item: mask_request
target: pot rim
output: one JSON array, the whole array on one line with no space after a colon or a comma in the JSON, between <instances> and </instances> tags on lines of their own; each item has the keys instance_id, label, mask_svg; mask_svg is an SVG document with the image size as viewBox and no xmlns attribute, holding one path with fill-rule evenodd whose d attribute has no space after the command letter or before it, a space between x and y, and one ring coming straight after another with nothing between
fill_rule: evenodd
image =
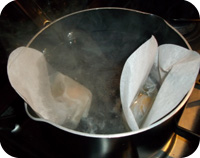
<instances>
[{"instance_id":1,"label":"pot rim","mask_svg":"<svg viewBox=\"0 0 200 158\"><path fill-rule=\"evenodd\" d=\"M154 123L148 127L143 128L136 131L124 132L125 133L107 134L94 134L81 132L70 129L67 128L60 125L58 125L47 120L41 118L37 118L31 115L28 109L29 109L29 105L25 102L24 104L27 115L32 119L36 121L43 122L47 123L64 131L81 136L95 138L119 138L138 134L149 130L161 124L169 119L175 115L185 104L189 98L193 90L195 84L194 83L190 90L176 108L167 115L158 121ZM99 8L95 8L87 9L71 13L63 16L55 20L48 25L41 29L29 42L26 46L27 47L29 47L36 37L47 28L57 22L61 20L70 16L84 12L92 11L97 10L122 10L140 13L141 14L151 15L161 19L162 20L174 31L180 36L185 43L187 45L188 49L192 50L191 47L185 38L172 26L165 20L162 18L156 15L149 13L136 10L132 9L116 7L103 7Z\"/></svg>"}]
</instances>

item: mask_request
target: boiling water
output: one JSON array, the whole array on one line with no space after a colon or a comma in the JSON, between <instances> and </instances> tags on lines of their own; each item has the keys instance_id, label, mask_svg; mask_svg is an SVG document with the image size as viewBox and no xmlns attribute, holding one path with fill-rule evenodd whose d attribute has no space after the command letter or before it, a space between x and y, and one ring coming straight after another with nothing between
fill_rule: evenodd
<instances>
[{"instance_id":1,"label":"boiling water","mask_svg":"<svg viewBox=\"0 0 200 158\"><path fill-rule=\"evenodd\" d=\"M66 35L66 39L52 50L47 50L44 54L47 60L53 68L62 73L72 78L83 85L90 90L93 96L91 106L88 117L81 120L76 130L88 133L105 134L122 133L128 130L124 122L122 108L120 98L120 94L119 87L121 72L123 67L124 61L122 62L119 56L121 52L117 51L117 46L115 50L113 45L108 42L109 38L106 33L101 35L98 39L94 40L94 38L99 36L92 37L82 31L71 32Z\"/></svg>"}]
</instances>

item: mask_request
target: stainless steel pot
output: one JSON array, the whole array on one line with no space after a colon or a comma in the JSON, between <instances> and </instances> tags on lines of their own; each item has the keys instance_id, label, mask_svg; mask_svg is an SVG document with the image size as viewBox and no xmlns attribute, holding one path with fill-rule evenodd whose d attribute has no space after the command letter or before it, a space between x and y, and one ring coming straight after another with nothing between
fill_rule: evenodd
<instances>
[{"instance_id":1,"label":"stainless steel pot","mask_svg":"<svg viewBox=\"0 0 200 158\"><path fill-rule=\"evenodd\" d=\"M73 47L80 49L78 42L81 37L76 34L76 30L82 30L91 36L99 46L102 46L102 52L106 53L113 52L107 57L113 60L116 65L123 65L130 54L144 42L153 35L156 37L159 45L167 43L176 44L191 49L186 40L170 25L166 21L159 17L154 15L133 10L118 8L102 8L98 9L93 9L77 12L63 17L51 23L35 35L27 46L37 49L45 53L64 43L68 44L69 47ZM175 119L178 119L193 89L191 86L191 89L185 97L175 109L166 116L161 119L150 126L136 131L113 134L91 134L80 132L63 127L37 117L32 109L25 103L26 113L33 119L55 127L58 130L62 131L63 140L60 135L55 137L62 139L55 145L66 146L66 157L97 158L109 158L113 157L117 158L150 157L159 149L164 145L176 127ZM52 138L54 144L56 138ZM115 41L111 40L115 37Z\"/></svg>"}]
</instances>

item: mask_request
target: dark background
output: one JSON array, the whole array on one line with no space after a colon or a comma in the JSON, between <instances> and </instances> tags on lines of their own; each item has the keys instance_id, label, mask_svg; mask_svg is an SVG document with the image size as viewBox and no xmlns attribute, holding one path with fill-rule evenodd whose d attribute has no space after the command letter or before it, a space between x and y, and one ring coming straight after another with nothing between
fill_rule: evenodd
<instances>
[{"instance_id":1,"label":"dark background","mask_svg":"<svg viewBox=\"0 0 200 158\"><path fill-rule=\"evenodd\" d=\"M43 27L44 27L41 21L36 18L39 15L52 21L64 15L77 11L90 8L101 7L123 7L147 12L158 15L165 19L170 23L174 24L174 19L199 19L199 13L192 4L182 0L108 0L44 0L18 0L8 4L3 10L0 17L0 140L4 149L10 154L16 157L39 157L43 155L42 157L50 157L54 154L50 145L46 144L45 140L50 135L54 135L53 131L49 132L49 125L43 125L30 119L26 114L24 110L24 102L12 88L8 80L6 67L9 54L16 48L20 46L25 46L32 37ZM45 145L49 152L44 154L41 150ZM59 138L62 139L63 134L61 131ZM19 128L18 124L22 125Z\"/></svg>"}]
</instances>

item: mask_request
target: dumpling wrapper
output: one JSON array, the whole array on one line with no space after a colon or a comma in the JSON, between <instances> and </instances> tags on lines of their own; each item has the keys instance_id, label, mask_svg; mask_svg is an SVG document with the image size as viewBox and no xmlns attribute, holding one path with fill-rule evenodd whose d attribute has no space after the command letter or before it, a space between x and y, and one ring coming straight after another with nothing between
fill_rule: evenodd
<instances>
[{"instance_id":1,"label":"dumpling wrapper","mask_svg":"<svg viewBox=\"0 0 200 158\"><path fill-rule=\"evenodd\" d=\"M125 64L121 75L120 84L120 94L122 105L123 111L127 122L131 130L138 130L139 126L137 120L141 120L141 112L139 107L138 106L134 108L137 111L133 112L132 111L131 106L135 97L138 93L139 89L141 89L147 79L148 76L154 63L154 60L156 56L157 52L157 47L158 45L156 40L154 36L152 36L149 40L144 43L133 53L131 55L127 60ZM146 109L144 113L146 116ZM149 108L144 108L147 109Z\"/></svg>"},{"instance_id":2,"label":"dumpling wrapper","mask_svg":"<svg viewBox=\"0 0 200 158\"><path fill-rule=\"evenodd\" d=\"M200 55L196 52L182 47L177 45L171 44L164 44L158 47L158 52L159 70L162 83L158 93L150 111L142 127L147 127L165 116L171 112L181 101L189 91L192 87L194 84L199 71L200 65Z\"/></svg>"},{"instance_id":3,"label":"dumpling wrapper","mask_svg":"<svg viewBox=\"0 0 200 158\"><path fill-rule=\"evenodd\" d=\"M133 131L150 126L152 124L169 114L181 101L189 91L192 87L196 79L197 75L199 71L200 63L200 56L197 52L172 44L163 44L158 47L156 40L153 36L140 46L127 60L122 71L121 79L120 84L120 94L122 102L123 111L127 122L129 126ZM142 87L147 80L147 76L152 76L153 72L153 77L160 87L154 101L152 105L149 104L149 101L144 94L142 99L137 97ZM143 112L141 115L141 106L150 106L152 107L145 107ZM135 100L136 99L137 103L135 107L130 107ZM148 112L146 112L148 108L151 108Z\"/></svg>"},{"instance_id":4,"label":"dumpling wrapper","mask_svg":"<svg viewBox=\"0 0 200 158\"><path fill-rule=\"evenodd\" d=\"M61 73L54 70L46 61L44 55L40 52L34 49L25 47L19 47L10 54L8 62L7 69L9 79L12 86L17 92L31 107L40 117L50 121L51 122L73 129L77 127L79 123L81 118L87 116L89 111L92 98L91 92L85 87L69 77Z\"/></svg>"}]
</instances>

